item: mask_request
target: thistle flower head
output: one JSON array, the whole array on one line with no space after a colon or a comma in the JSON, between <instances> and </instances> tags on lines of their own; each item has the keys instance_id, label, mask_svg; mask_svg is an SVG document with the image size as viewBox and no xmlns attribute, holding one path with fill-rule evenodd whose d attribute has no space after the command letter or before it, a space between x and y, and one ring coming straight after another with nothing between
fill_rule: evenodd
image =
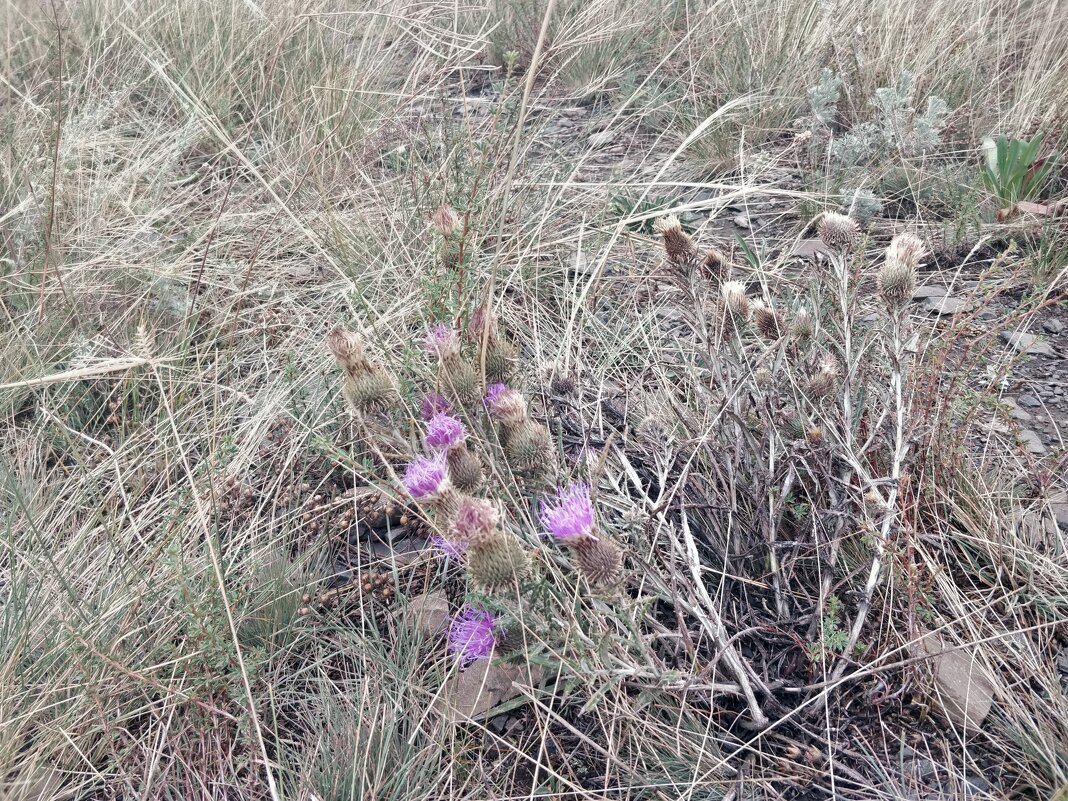
<instances>
[{"instance_id":1,"label":"thistle flower head","mask_svg":"<svg viewBox=\"0 0 1068 801\"><path fill-rule=\"evenodd\" d=\"M488 343L496 342L499 333L497 316L488 304L480 304L471 314L468 330L472 341L482 344L484 334Z\"/></svg>"},{"instance_id":2,"label":"thistle flower head","mask_svg":"<svg viewBox=\"0 0 1068 801\"><path fill-rule=\"evenodd\" d=\"M424 347L427 352L437 357L439 361L446 361L456 359L460 356L460 343L459 338L455 330L446 324L437 324L430 332L424 341Z\"/></svg>"},{"instance_id":3,"label":"thistle flower head","mask_svg":"<svg viewBox=\"0 0 1068 801\"><path fill-rule=\"evenodd\" d=\"M891 309L898 308L907 302L915 291L917 280L917 274L922 258L927 254L923 241L913 234L906 232L895 236L886 251L884 264L880 270L877 278L879 290L885 304Z\"/></svg>"},{"instance_id":4,"label":"thistle flower head","mask_svg":"<svg viewBox=\"0 0 1068 801\"><path fill-rule=\"evenodd\" d=\"M676 215L671 214L657 219L654 223L654 231L661 236L667 257L671 263L677 266L688 266L696 262L700 256L696 245L690 236L683 228L680 220Z\"/></svg>"},{"instance_id":5,"label":"thistle flower head","mask_svg":"<svg viewBox=\"0 0 1068 801\"><path fill-rule=\"evenodd\" d=\"M579 571L593 587L601 587L617 582L622 575L622 550L613 540L606 538L585 538L576 543L575 559Z\"/></svg>"},{"instance_id":6,"label":"thistle flower head","mask_svg":"<svg viewBox=\"0 0 1068 801\"><path fill-rule=\"evenodd\" d=\"M431 221L445 239L449 239L459 225L459 220L454 210L448 204L443 204L431 214Z\"/></svg>"},{"instance_id":7,"label":"thistle flower head","mask_svg":"<svg viewBox=\"0 0 1068 801\"><path fill-rule=\"evenodd\" d=\"M495 633L496 619L492 613L480 609L468 608L454 616L450 624L448 634L448 647L450 652L455 655L462 666L466 666L474 661L489 658L492 654L496 641Z\"/></svg>"},{"instance_id":8,"label":"thistle flower head","mask_svg":"<svg viewBox=\"0 0 1068 801\"><path fill-rule=\"evenodd\" d=\"M449 559L456 562L462 561L466 549L463 543L436 535L430 539L430 545Z\"/></svg>"},{"instance_id":9,"label":"thistle flower head","mask_svg":"<svg viewBox=\"0 0 1068 801\"><path fill-rule=\"evenodd\" d=\"M418 456L407 466L403 480L406 488L411 496L417 500L428 499L441 495L449 486L448 472L445 451L441 451L430 457Z\"/></svg>"},{"instance_id":10,"label":"thistle flower head","mask_svg":"<svg viewBox=\"0 0 1068 801\"><path fill-rule=\"evenodd\" d=\"M589 485L585 483L577 482L557 491L556 495L542 501L541 512L542 523L551 535L562 540L580 539L593 536L595 523Z\"/></svg>"},{"instance_id":11,"label":"thistle flower head","mask_svg":"<svg viewBox=\"0 0 1068 801\"><path fill-rule=\"evenodd\" d=\"M804 342L811 338L815 333L815 327L813 319L806 307L802 306L797 310L791 323L791 328L790 332L792 337L799 342Z\"/></svg>"},{"instance_id":12,"label":"thistle flower head","mask_svg":"<svg viewBox=\"0 0 1068 801\"><path fill-rule=\"evenodd\" d=\"M714 287L719 287L729 276L730 270L730 266L725 255L717 248L711 247L706 253L701 262L702 267L707 277L712 283Z\"/></svg>"},{"instance_id":13,"label":"thistle flower head","mask_svg":"<svg viewBox=\"0 0 1068 801\"><path fill-rule=\"evenodd\" d=\"M823 214L817 226L817 233L819 237L827 247L837 250L846 250L854 244L859 237L859 225L852 217L835 212L828 212Z\"/></svg>"},{"instance_id":14,"label":"thistle flower head","mask_svg":"<svg viewBox=\"0 0 1068 801\"><path fill-rule=\"evenodd\" d=\"M838 375L838 365L833 356L827 355L820 362L817 372L809 379L806 389L811 400L818 400L829 395L834 389L836 379Z\"/></svg>"},{"instance_id":15,"label":"thistle flower head","mask_svg":"<svg viewBox=\"0 0 1068 801\"><path fill-rule=\"evenodd\" d=\"M428 421L424 441L427 447L433 450L448 450L465 442L467 434L464 424L459 420L446 413L442 412L435 415Z\"/></svg>"},{"instance_id":16,"label":"thistle flower head","mask_svg":"<svg viewBox=\"0 0 1068 801\"><path fill-rule=\"evenodd\" d=\"M452 405L450 401L442 395L436 392L428 392L422 399L420 407L420 412L424 421L429 421L437 415L443 413L450 413L452 410Z\"/></svg>"},{"instance_id":17,"label":"thistle flower head","mask_svg":"<svg viewBox=\"0 0 1068 801\"><path fill-rule=\"evenodd\" d=\"M748 320L750 312L750 304L745 292L745 285L738 281L726 281L721 286L721 293L723 308L735 325L740 325Z\"/></svg>"},{"instance_id":18,"label":"thistle flower head","mask_svg":"<svg viewBox=\"0 0 1068 801\"><path fill-rule=\"evenodd\" d=\"M778 312L767 306L763 301L758 299L751 304L751 308L754 324L759 334L766 339L773 340L778 339L782 334L782 324Z\"/></svg>"},{"instance_id":19,"label":"thistle flower head","mask_svg":"<svg viewBox=\"0 0 1068 801\"><path fill-rule=\"evenodd\" d=\"M340 326L336 326L325 336L325 343L339 365L352 375L356 375L370 370L370 364L367 358L361 337L355 332Z\"/></svg>"},{"instance_id":20,"label":"thistle flower head","mask_svg":"<svg viewBox=\"0 0 1068 801\"><path fill-rule=\"evenodd\" d=\"M450 534L453 540L458 542L469 543L486 539L494 535L500 518L497 509L488 501L467 497L461 501L453 518Z\"/></svg>"},{"instance_id":21,"label":"thistle flower head","mask_svg":"<svg viewBox=\"0 0 1068 801\"><path fill-rule=\"evenodd\" d=\"M490 386L484 399L484 403L491 417L500 422L507 427L515 427L519 425L526 419L527 407L526 401L521 393L502 383L498 383Z\"/></svg>"}]
</instances>

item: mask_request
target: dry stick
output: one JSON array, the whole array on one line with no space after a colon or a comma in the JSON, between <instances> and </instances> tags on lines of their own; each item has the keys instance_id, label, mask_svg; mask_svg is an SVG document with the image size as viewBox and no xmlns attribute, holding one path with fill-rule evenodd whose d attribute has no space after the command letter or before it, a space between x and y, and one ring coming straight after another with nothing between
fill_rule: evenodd
<instances>
[{"instance_id":1,"label":"dry stick","mask_svg":"<svg viewBox=\"0 0 1068 801\"><path fill-rule=\"evenodd\" d=\"M905 354L905 346L903 334L903 307L890 310L892 334L891 371L891 387L894 393L895 413L894 449L891 472L891 482L886 497L884 516L879 535L875 538L873 559L864 591L864 597L860 604L846 645L832 675L833 680L840 679L849 663L849 657L859 639L861 631L872 606L872 600L880 577L885 551L884 544L888 539L892 525L899 519L898 508L898 498L903 464L910 445L904 437L905 411L902 364Z\"/></svg>"},{"instance_id":2,"label":"dry stick","mask_svg":"<svg viewBox=\"0 0 1068 801\"><path fill-rule=\"evenodd\" d=\"M718 611L704 584L698 550L690 529L685 504L680 507L681 514L682 534L685 542L688 564L697 594L705 608L706 616L701 616L701 622L719 649L722 657L738 682L749 707L753 723L761 729L769 723L757 701L750 682L749 669L729 640L726 630Z\"/></svg>"}]
</instances>

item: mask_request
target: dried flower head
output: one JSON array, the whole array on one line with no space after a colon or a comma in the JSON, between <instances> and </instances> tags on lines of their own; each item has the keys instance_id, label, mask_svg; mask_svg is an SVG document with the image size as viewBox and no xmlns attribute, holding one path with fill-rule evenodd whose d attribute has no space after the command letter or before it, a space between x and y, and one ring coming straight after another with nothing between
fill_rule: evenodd
<instances>
[{"instance_id":1,"label":"dried flower head","mask_svg":"<svg viewBox=\"0 0 1068 801\"><path fill-rule=\"evenodd\" d=\"M675 266L688 267L696 263L699 258L699 250L690 235L683 228L681 222L676 215L671 214L657 219L654 223L654 230L662 237L663 243L668 260Z\"/></svg>"},{"instance_id":2,"label":"dried flower head","mask_svg":"<svg viewBox=\"0 0 1068 801\"><path fill-rule=\"evenodd\" d=\"M430 457L418 456L407 466L403 480L406 488L413 498L419 500L430 499L442 495L449 486L448 470L445 451L441 451Z\"/></svg>"},{"instance_id":3,"label":"dried flower head","mask_svg":"<svg viewBox=\"0 0 1068 801\"><path fill-rule=\"evenodd\" d=\"M594 513L589 485L583 482L574 482L563 488L557 490L556 494L543 500L541 506L541 520L546 529L552 536L562 540L574 540L593 536L595 527Z\"/></svg>"},{"instance_id":4,"label":"dried flower head","mask_svg":"<svg viewBox=\"0 0 1068 801\"><path fill-rule=\"evenodd\" d=\"M442 362L458 360L460 353L460 340L455 330L446 324L437 324L430 332L426 338L424 344L425 350L436 357Z\"/></svg>"},{"instance_id":5,"label":"dried flower head","mask_svg":"<svg viewBox=\"0 0 1068 801\"><path fill-rule=\"evenodd\" d=\"M836 380L838 376L838 366L834 357L828 355L821 360L818 371L810 378L806 388L806 395L813 401L826 397L834 391Z\"/></svg>"},{"instance_id":6,"label":"dried flower head","mask_svg":"<svg viewBox=\"0 0 1068 801\"><path fill-rule=\"evenodd\" d=\"M850 217L836 212L827 212L822 215L817 226L817 233L819 237L828 248L839 250L846 250L856 243L859 238L860 229L857 221Z\"/></svg>"},{"instance_id":7,"label":"dried flower head","mask_svg":"<svg viewBox=\"0 0 1068 801\"><path fill-rule=\"evenodd\" d=\"M926 249L922 241L912 233L905 232L895 236L886 251L884 264L878 274L878 287L883 300L887 307L893 309L900 308L910 299L916 288L918 269L922 259L926 254Z\"/></svg>"},{"instance_id":8,"label":"dried flower head","mask_svg":"<svg viewBox=\"0 0 1068 801\"><path fill-rule=\"evenodd\" d=\"M522 394L503 383L499 383L490 386L484 399L484 403L490 416L507 428L515 428L525 422L527 413L527 404Z\"/></svg>"},{"instance_id":9,"label":"dried flower head","mask_svg":"<svg viewBox=\"0 0 1068 801\"><path fill-rule=\"evenodd\" d=\"M706 253L701 262L702 269L706 276L712 284L714 289L719 287L725 281L729 278L730 270L729 262L723 252L712 246Z\"/></svg>"},{"instance_id":10,"label":"dried flower head","mask_svg":"<svg viewBox=\"0 0 1068 801\"><path fill-rule=\"evenodd\" d=\"M773 377L771 371L765 367L759 367L753 373L754 381L758 387L765 389L769 387L773 384Z\"/></svg>"},{"instance_id":11,"label":"dried flower head","mask_svg":"<svg viewBox=\"0 0 1068 801\"><path fill-rule=\"evenodd\" d=\"M455 655L462 666L466 666L475 660L491 658L496 642L495 630L497 618L491 613L482 609L469 608L455 615L450 624L448 634L448 647L450 652Z\"/></svg>"},{"instance_id":12,"label":"dried flower head","mask_svg":"<svg viewBox=\"0 0 1068 801\"><path fill-rule=\"evenodd\" d=\"M452 403L442 395L436 392L428 392L421 401L420 412L424 421L429 421L438 414L452 412Z\"/></svg>"},{"instance_id":13,"label":"dried flower head","mask_svg":"<svg viewBox=\"0 0 1068 801\"><path fill-rule=\"evenodd\" d=\"M592 587L601 587L615 583L622 575L622 549L612 540L604 537L596 539L587 537L579 540L575 544L575 557L578 570Z\"/></svg>"},{"instance_id":14,"label":"dried flower head","mask_svg":"<svg viewBox=\"0 0 1068 801\"><path fill-rule=\"evenodd\" d=\"M325 336L325 343L339 365L350 375L354 376L370 371L371 365L367 358L361 337L355 332L340 326L336 326Z\"/></svg>"},{"instance_id":15,"label":"dried flower head","mask_svg":"<svg viewBox=\"0 0 1068 801\"><path fill-rule=\"evenodd\" d=\"M754 325L759 334L766 339L775 340L781 337L783 327L779 312L769 308L762 300L758 299L752 302L751 307Z\"/></svg>"},{"instance_id":16,"label":"dried flower head","mask_svg":"<svg viewBox=\"0 0 1068 801\"><path fill-rule=\"evenodd\" d=\"M493 504L485 500L466 497L461 500L453 518L450 535L455 542L470 543L487 539L495 534L499 520L499 514Z\"/></svg>"},{"instance_id":17,"label":"dried flower head","mask_svg":"<svg viewBox=\"0 0 1068 801\"><path fill-rule=\"evenodd\" d=\"M443 204L431 214L431 221L439 231L446 239L450 238L459 225L459 220L454 210L448 204Z\"/></svg>"},{"instance_id":18,"label":"dried flower head","mask_svg":"<svg viewBox=\"0 0 1068 801\"><path fill-rule=\"evenodd\" d=\"M432 450L449 449L456 447L466 441L467 433L465 426L460 420L448 414L442 412L437 414L428 421L424 441L427 447Z\"/></svg>"},{"instance_id":19,"label":"dried flower head","mask_svg":"<svg viewBox=\"0 0 1068 801\"><path fill-rule=\"evenodd\" d=\"M724 329L737 329L741 327L748 321L750 313L750 304L745 292L745 285L738 281L727 281L721 285L721 303L723 315Z\"/></svg>"},{"instance_id":20,"label":"dried flower head","mask_svg":"<svg viewBox=\"0 0 1068 801\"><path fill-rule=\"evenodd\" d=\"M812 317L806 307L802 306L796 312L791 323L790 333L793 339L802 344L808 341L815 333L815 325Z\"/></svg>"},{"instance_id":21,"label":"dried flower head","mask_svg":"<svg viewBox=\"0 0 1068 801\"><path fill-rule=\"evenodd\" d=\"M468 332L472 341L480 345L485 337L487 342L492 343L499 337L499 329L497 316L491 307L486 304L480 304L472 313L469 321Z\"/></svg>"},{"instance_id":22,"label":"dried flower head","mask_svg":"<svg viewBox=\"0 0 1068 801\"><path fill-rule=\"evenodd\" d=\"M439 551L447 558L453 561L458 562L462 561L466 550L465 545L461 542L436 535L431 538L430 543L432 547Z\"/></svg>"}]
</instances>

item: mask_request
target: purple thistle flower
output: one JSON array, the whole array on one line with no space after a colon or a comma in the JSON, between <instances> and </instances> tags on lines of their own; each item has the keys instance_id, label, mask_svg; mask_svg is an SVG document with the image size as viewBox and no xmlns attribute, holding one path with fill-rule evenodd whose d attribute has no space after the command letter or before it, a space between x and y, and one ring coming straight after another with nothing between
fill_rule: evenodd
<instances>
[{"instance_id":1,"label":"purple thistle flower","mask_svg":"<svg viewBox=\"0 0 1068 801\"><path fill-rule=\"evenodd\" d=\"M452 409L452 405L450 401L442 395L436 392L429 392L422 398L420 410L422 418L427 422L436 415L440 413L449 413Z\"/></svg>"},{"instance_id":2,"label":"purple thistle flower","mask_svg":"<svg viewBox=\"0 0 1068 801\"><path fill-rule=\"evenodd\" d=\"M407 466L404 477L404 484L410 495L416 499L424 499L440 493L448 486L448 471L445 451L441 451L431 457L418 456Z\"/></svg>"},{"instance_id":3,"label":"purple thistle flower","mask_svg":"<svg viewBox=\"0 0 1068 801\"><path fill-rule=\"evenodd\" d=\"M454 616L449 627L448 638L448 647L463 667L474 661L491 657L496 640L494 634L495 618L492 613L482 610L469 608Z\"/></svg>"},{"instance_id":4,"label":"purple thistle flower","mask_svg":"<svg viewBox=\"0 0 1068 801\"><path fill-rule=\"evenodd\" d=\"M452 561L458 562L462 561L466 551L462 543L450 540L440 536L435 535L431 540L431 545L445 556Z\"/></svg>"},{"instance_id":5,"label":"purple thistle flower","mask_svg":"<svg viewBox=\"0 0 1068 801\"><path fill-rule=\"evenodd\" d=\"M492 409L495 404L500 400L502 394L511 392L510 387L504 383L495 383L488 387L483 403L487 408Z\"/></svg>"},{"instance_id":6,"label":"purple thistle flower","mask_svg":"<svg viewBox=\"0 0 1068 801\"><path fill-rule=\"evenodd\" d=\"M447 450L463 443L466 439L467 433L465 427L461 421L445 413L438 413L428 421L424 440L428 448L435 450Z\"/></svg>"},{"instance_id":7,"label":"purple thistle flower","mask_svg":"<svg viewBox=\"0 0 1068 801\"><path fill-rule=\"evenodd\" d=\"M435 325L426 338L424 344L426 351L441 360L453 357L459 356L460 346L459 338L455 330L446 324Z\"/></svg>"},{"instance_id":8,"label":"purple thistle flower","mask_svg":"<svg viewBox=\"0 0 1068 801\"><path fill-rule=\"evenodd\" d=\"M554 497L542 500L541 517L542 523L553 536L562 540L576 539L592 536L594 529L594 513L590 495L589 485L585 483L570 483L566 489L559 489Z\"/></svg>"}]
</instances>

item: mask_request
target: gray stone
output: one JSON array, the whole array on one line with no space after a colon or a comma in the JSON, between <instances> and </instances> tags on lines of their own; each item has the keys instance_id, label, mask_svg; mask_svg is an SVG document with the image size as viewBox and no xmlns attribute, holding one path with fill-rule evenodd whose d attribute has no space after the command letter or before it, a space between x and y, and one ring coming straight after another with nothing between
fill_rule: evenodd
<instances>
[{"instance_id":1,"label":"gray stone","mask_svg":"<svg viewBox=\"0 0 1068 801\"><path fill-rule=\"evenodd\" d=\"M1018 437L1021 442L1029 453L1036 455L1044 455L1049 451L1036 432L1028 429L1020 430Z\"/></svg>"},{"instance_id":2,"label":"gray stone","mask_svg":"<svg viewBox=\"0 0 1068 801\"><path fill-rule=\"evenodd\" d=\"M950 316L968 311L974 307L974 304L957 298L947 297L930 297L924 303L924 308L927 312L943 316Z\"/></svg>"},{"instance_id":3,"label":"gray stone","mask_svg":"<svg viewBox=\"0 0 1068 801\"><path fill-rule=\"evenodd\" d=\"M923 300L933 298L939 298L946 297L948 293L946 286L932 285L921 286L916 288L912 295L912 300Z\"/></svg>"},{"instance_id":4,"label":"gray stone","mask_svg":"<svg viewBox=\"0 0 1068 801\"><path fill-rule=\"evenodd\" d=\"M1064 491L1060 491L1051 495L1049 499L1050 507L1053 517L1059 527L1063 530L1068 531L1068 492Z\"/></svg>"},{"instance_id":5,"label":"gray stone","mask_svg":"<svg viewBox=\"0 0 1068 801\"><path fill-rule=\"evenodd\" d=\"M1020 396L1018 400L1019 405L1031 408L1036 408L1042 406L1041 401L1036 398L1035 395L1029 393Z\"/></svg>"},{"instance_id":6,"label":"gray stone","mask_svg":"<svg viewBox=\"0 0 1068 801\"><path fill-rule=\"evenodd\" d=\"M750 220L747 214L743 213L738 215L733 218L734 225L744 229L748 229L752 226Z\"/></svg>"},{"instance_id":7,"label":"gray stone","mask_svg":"<svg viewBox=\"0 0 1068 801\"><path fill-rule=\"evenodd\" d=\"M948 648L934 633L923 635L917 642L910 643L910 650L918 657L926 656L931 673L931 683L928 689L933 708L955 725L974 729L978 728L989 713L993 703L994 687L976 658L974 649L964 648Z\"/></svg>"},{"instance_id":8,"label":"gray stone","mask_svg":"<svg viewBox=\"0 0 1068 801\"><path fill-rule=\"evenodd\" d=\"M1028 412L1024 411L1014 399L1006 397L1002 401L1008 408L1010 417L1015 420L1021 422L1026 422L1032 420L1032 415Z\"/></svg>"},{"instance_id":9,"label":"gray stone","mask_svg":"<svg viewBox=\"0 0 1068 801\"><path fill-rule=\"evenodd\" d=\"M445 629L449 616L449 605L444 592L436 591L421 595L410 600L406 607L398 615L399 619L415 626L425 634L432 636L442 633Z\"/></svg>"},{"instance_id":10,"label":"gray stone","mask_svg":"<svg viewBox=\"0 0 1068 801\"><path fill-rule=\"evenodd\" d=\"M1053 356L1054 352L1049 343L1032 334L1019 331L1014 332L1004 331L999 335L1003 341L1018 352L1034 355Z\"/></svg>"},{"instance_id":11,"label":"gray stone","mask_svg":"<svg viewBox=\"0 0 1068 801\"><path fill-rule=\"evenodd\" d=\"M1056 318L1052 318L1044 322L1043 326L1044 330L1052 334L1059 334L1065 330L1066 326L1063 320Z\"/></svg>"}]
</instances>

